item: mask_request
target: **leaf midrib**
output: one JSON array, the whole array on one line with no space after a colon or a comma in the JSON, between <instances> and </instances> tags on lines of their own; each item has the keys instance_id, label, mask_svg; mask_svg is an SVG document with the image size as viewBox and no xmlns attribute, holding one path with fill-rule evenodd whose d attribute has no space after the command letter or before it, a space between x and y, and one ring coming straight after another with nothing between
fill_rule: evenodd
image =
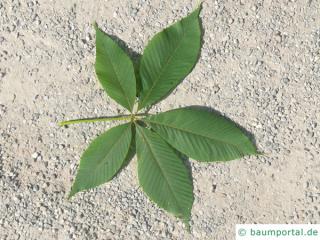
<instances>
[{"instance_id":1,"label":"leaf midrib","mask_svg":"<svg viewBox=\"0 0 320 240\"><path fill-rule=\"evenodd\" d=\"M154 88L157 84L161 78L164 71L167 67L175 54L175 53L180 46L185 36L185 30L182 26L182 31L183 31L182 35L177 44L171 56L169 56L163 67L160 72L157 79L154 82L143 101L141 103L142 107L144 104L148 99ZM180 23L181 25L184 25L181 22Z\"/></svg>"},{"instance_id":2,"label":"leaf midrib","mask_svg":"<svg viewBox=\"0 0 320 240\"><path fill-rule=\"evenodd\" d=\"M210 140L212 140L225 144L230 145L234 147L240 152L244 154L245 154L245 152L240 150L238 145L237 145L220 140L215 138L211 138L211 137L200 134L195 133L185 129L176 127L166 123L167 124L157 122L147 119L145 119L145 120L155 124L162 125L166 127L168 127L172 128L176 130L183 131L188 133L194 135L206 138Z\"/></svg>"},{"instance_id":3,"label":"leaf midrib","mask_svg":"<svg viewBox=\"0 0 320 240\"><path fill-rule=\"evenodd\" d=\"M169 187L170 191L174 197L175 200L179 209L180 213L182 213L182 215L184 215L182 209L179 204L179 202L177 198L174 193L176 192L173 190L171 185L170 184L170 180L169 182L167 178L166 178L164 173L166 172L164 171L163 170L161 166L156 159L156 157L154 156L156 156L152 150L151 144L149 143L144 135L141 130L138 130L140 134L141 135L143 140L146 144L150 150L150 151L152 155L155 160L155 161L159 168L162 176L167 180L167 184Z\"/></svg>"},{"instance_id":4,"label":"leaf midrib","mask_svg":"<svg viewBox=\"0 0 320 240\"><path fill-rule=\"evenodd\" d=\"M112 69L115 74L115 75L117 78L121 91L127 102L131 112L132 108L132 106L130 102L127 94L126 94L121 82L120 79L119 75L114 66L114 63L113 62L109 60L110 58L110 56L107 48L105 44L106 43L103 43L103 47L107 55L108 55L108 60L109 62L112 67ZM120 47L115 44L117 43L113 43L117 46L115 47L117 47L121 48ZM121 52L121 49L120 50Z\"/></svg>"}]
</instances>

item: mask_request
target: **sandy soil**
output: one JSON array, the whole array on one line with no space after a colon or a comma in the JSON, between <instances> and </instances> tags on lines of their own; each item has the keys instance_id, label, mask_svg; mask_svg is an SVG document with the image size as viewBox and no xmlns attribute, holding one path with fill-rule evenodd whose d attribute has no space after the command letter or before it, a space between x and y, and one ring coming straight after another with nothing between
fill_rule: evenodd
<instances>
[{"instance_id":1,"label":"sandy soil","mask_svg":"<svg viewBox=\"0 0 320 240\"><path fill-rule=\"evenodd\" d=\"M205 1L201 15L204 30L202 54L199 62L194 70L169 98L154 107L152 111L166 110L182 106L195 105L209 106L221 112L253 133L259 149L267 154L262 157L249 157L223 164L219 163L205 164L191 160L194 183L195 203L192 211L191 234L186 232L181 222L154 206L144 195L138 186L136 171L136 159L111 182L91 191L80 194L70 202L66 200L82 152L93 138L112 125L108 123L84 124L63 128L57 126L57 121L82 117L116 115L125 111L105 95L96 79L93 66L95 54L93 21L97 21L104 30L122 39L132 52L140 55L149 38L166 26L190 12L196 3L192 1L126 0L92 1L76 0L1 0L0 5L0 239L60 239L206 239L229 240L235 237L235 223L320 223L320 166L319 162L320 136L319 122L320 82L320 2L316 0Z\"/></svg>"}]
</instances>

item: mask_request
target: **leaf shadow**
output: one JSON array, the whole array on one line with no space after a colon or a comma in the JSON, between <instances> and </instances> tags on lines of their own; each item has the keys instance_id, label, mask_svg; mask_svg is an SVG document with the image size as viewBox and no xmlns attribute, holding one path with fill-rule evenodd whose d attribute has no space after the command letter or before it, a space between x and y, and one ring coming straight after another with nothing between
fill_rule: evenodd
<instances>
[{"instance_id":1,"label":"leaf shadow","mask_svg":"<svg viewBox=\"0 0 320 240\"><path fill-rule=\"evenodd\" d=\"M118 36L106 33L105 34L107 35L114 41L118 44L121 49L131 58L134 64L138 64L141 56L141 54L137 52L128 46L128 44L120 38Z\"/></svg>"},{"instance_id":2,"label":"leaf shadow","mask_svg":"<svg viewBox=\"0 0 320 240\"><path fill-rule=\"evenodd\" d=\"M190 105L192 106L188 106L188 108L199 109L199 110L203 110L214 113L228 120L237 126L249 139L254 145L257 150L257 142L255 136L249 131L230 118L226 116L221 112L217 110L207 106L195 105Z\"/></svg>"},{"instance_id":3,"label":"leaf shadow","mask_svg":"<svg viewBox=\"0 0 320 240\"><path fill-rule=\"evenodd\" d=\"M198 62L201 55L202 47L204 44L204 40L205 30L202 23L202 19L203 18L199 17L199 23L201 31L200 42L200 49L197 61ZM202 6L203 3L201 1L199 8L200 6L200 14L201 12L203 7Z\"/></svg>"}]
</instances>

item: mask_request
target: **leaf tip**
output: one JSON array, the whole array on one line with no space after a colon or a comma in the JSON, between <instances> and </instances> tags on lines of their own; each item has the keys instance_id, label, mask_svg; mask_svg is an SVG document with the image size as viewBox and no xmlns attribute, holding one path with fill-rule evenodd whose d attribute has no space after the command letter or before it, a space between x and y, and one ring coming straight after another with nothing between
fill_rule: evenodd
<instances>
[{"instance_id":1,"label":"leaf tip","mask_svg":"<svg viewBox=\"0 0 320 240\"><path fill-rule=\"evenodd\" d=\"M95 22L94 20L93 25L96 31L97 30L99 29L98 25L96 21Z\"/></svg>"},{"instance_id":2,"label":"leaf tip","mask_svg":"<svg viewBox=\"0 0 320 240\"><path fill-rule=\"evenodd\" d=\"M78 192L76 191L72 188L67 197L67 200L70 201L73 196Z\"/></svg>"},{"instance_id":3,"label":"leaf tip","mask_svg":"<svg viewBox=\"0 0 320 240\"><path fill-rule=\"evenodd\" d=\"M188 233L190 234L191 232L191 226L189 222L189 219L184 219L183 222L185 226Z\"/></svg>"},{"instance_id":4,"label":"leaf tip","mask_svg":"<svg viewBox=\"0 0 320 240\"><path fill-rule=\"evenodd\" d=\"M202 0L198 0L196 10L195 8L195 12L199 13L198 14L199 16L201 9L202 11L202 5L204 1Z\"/></svg>"},{"instance_id":5,"label":"leaf tip","mask_svg":"<svg viewBox=\"0 0 320 240\"><path fill-rule=\"evenodd\" d=\"M82 191L77 187L76 182L76 180L75 180L67 197L67 201L68 200L70 201L73 196L80 191Z\"/></svg>"}]
</instances>

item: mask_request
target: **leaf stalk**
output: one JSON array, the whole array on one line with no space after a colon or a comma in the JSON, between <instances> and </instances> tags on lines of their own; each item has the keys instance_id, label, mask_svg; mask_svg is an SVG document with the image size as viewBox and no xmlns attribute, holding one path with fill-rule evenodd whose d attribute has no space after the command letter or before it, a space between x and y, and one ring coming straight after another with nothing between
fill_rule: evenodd
<instances>
[{"instance_id":1,"label":"leaf stalk","mask_svg":"<svg viewBox=\"0 0 320 240\"><path fill-rule=\"evenodd\" d=\"M127 120L134 121L139 119L142 117L150 115L151 114L142 113L140 114L121 115L109 117L88 118L79 119L64 121L63 121L59 123L59 126L65 126L73 124L84 123L103 122L114 121L118 121Z\"/></svg>"}]
</instances>

